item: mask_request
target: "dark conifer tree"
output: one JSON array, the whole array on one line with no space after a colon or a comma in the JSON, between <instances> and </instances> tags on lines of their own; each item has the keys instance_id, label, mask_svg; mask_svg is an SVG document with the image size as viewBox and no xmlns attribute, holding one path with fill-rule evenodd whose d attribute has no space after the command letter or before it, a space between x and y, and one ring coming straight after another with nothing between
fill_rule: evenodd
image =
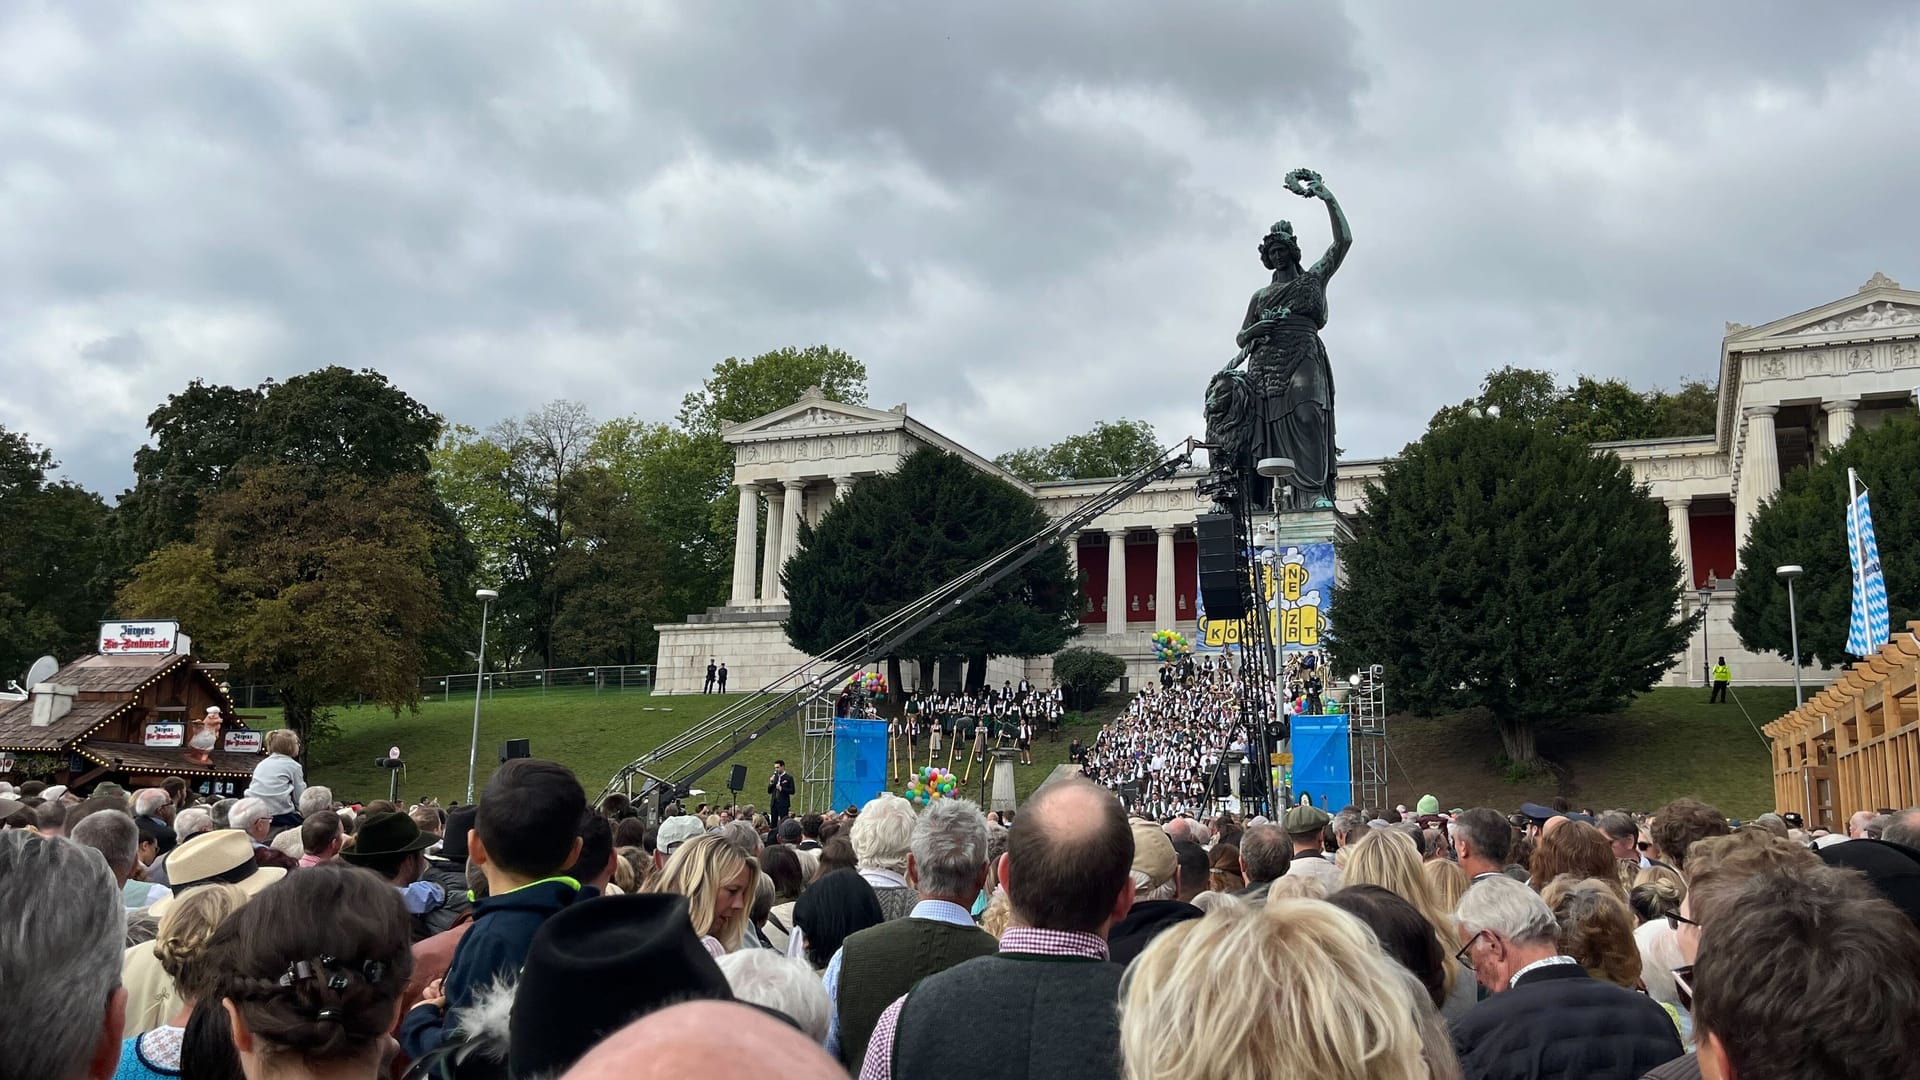
<instances>
[{"instance_id":1,"label":"dark conifer tree","mask_svg":"<svg viewBox=\"0 0 1920 1080\"><path fill-rule=\"evenodd\" d=\"M1391 706L1422 715L1479 707L1490 712L1511 763L1536 762L1534 727L1539 721L1606 712L1653 686L1678 660L1694 624L1679 618L1681 575L1664 509L1635 484L1621 459L1519 419L1445 417L1385 469L1354 521L1356 538L1340 548L1346 579L1335 600L1334 660L1342 670L1378 663L1386 666Z\"/></svg>"},{"instance_id":2,"label":"dark conifer tree","mask_svg":"<svg viewBox=\"0 0 1920 1080\"><path fill-rule=\"evenodd\" d=\"M846 499L833 505L815 528L801 525L801 550L782 572L791 609L784 628L794 647L821 656L837 642L1045 527L1048 520L1034 499L1008 483L985 474L956 454L925 448L908 457L896 473L863 479ZM969 658L969 682L978 687L989 655L1034 657L1058 651L1078 630L1080 589L1058 544L1009 578L969 601L901 647L890 663L890 678L897 683L900 659Z\"/></svg>"}]
</instances>

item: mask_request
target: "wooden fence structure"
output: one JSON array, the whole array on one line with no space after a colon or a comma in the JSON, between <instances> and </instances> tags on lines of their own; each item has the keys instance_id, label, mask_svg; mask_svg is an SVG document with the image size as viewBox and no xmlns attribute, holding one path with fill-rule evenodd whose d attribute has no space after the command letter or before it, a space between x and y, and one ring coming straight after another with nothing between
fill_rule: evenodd
<instances>
[{"instance_id":1,"label":"wooden fence structure","mask_svg":"<svg viewBox=\"0 0 1920 1080\"><path fill-rule=\"evenodd\" d=\"M1796 709L1764 727L1773 744L1775 803L1778 810L1800 810L1809 826L1839 831L1854 811L1920 806L1920 636L1919 620L1873 655L1855 664Z\"/></svg>"}]
</instances>

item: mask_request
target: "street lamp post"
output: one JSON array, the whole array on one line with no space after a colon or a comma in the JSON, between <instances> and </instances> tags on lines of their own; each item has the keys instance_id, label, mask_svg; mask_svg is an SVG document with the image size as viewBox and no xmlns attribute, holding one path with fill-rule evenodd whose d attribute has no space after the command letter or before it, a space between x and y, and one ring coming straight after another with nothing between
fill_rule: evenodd
<instances>
[{"instance_id":1,"label":"street lamp post","mask_svg":"<svg viewBox=\"0 0 1920 1080\"><path fill-rule=\"evenodd\" d=\"M466 790L466 805L471 806L475 801L475 780L477 761L478 734L481 706L482 684L484 680L484 656L486 640L486 624L491 602L499 597L498 590L478 589L474 595L484 603L476 675L476 690L470 747L469 769Z\"/></svg>"},{"instance_id":2,"label":"street lamp post","mask_svg":"<svg viewBox=\"0 0 1920 1080\"><path fill-rule=\"evenodd\" d=\"M1801 671L1801 659L1799 655L1797 639L1797 612L1794 585L1794 580L1804 572L1800 565L1785 565L1777 568L1776 573L1786 581L1789 598L1790 630L1790 639L1793 655L1793 670L1797 709L1803 702Z\"/></svg>"},{"instance_id":3,"label":"street lamp post","mask_svg":"<svg viewBox=\"0 0 1920 1080\"><path fill-rule=\"evenodd\" d=\"M1266 808L1271 812L1280 794L1272 780L1272 754L1277 748L1270 744L1267 734L1269 727L1283 713L1285 696L1282 644L1276 632L1272 643L1273 683L1274 693L1272 711L1264 717L1256 717L1257 725L1256 746L1260 748L1258 764L1268 779ZM1291 482L1297 471L1293 459L1281 457L1259 459L1255 472L1271 481L1274 537L1272 552L1276 564L1279 557L1282 503L1291 499ZM1256 610L1250 614L1270 624L1261 590L1255 589ZM1277 575L1280 568L1276 565L1273 571Z\"/></svg>"}]
</instances>

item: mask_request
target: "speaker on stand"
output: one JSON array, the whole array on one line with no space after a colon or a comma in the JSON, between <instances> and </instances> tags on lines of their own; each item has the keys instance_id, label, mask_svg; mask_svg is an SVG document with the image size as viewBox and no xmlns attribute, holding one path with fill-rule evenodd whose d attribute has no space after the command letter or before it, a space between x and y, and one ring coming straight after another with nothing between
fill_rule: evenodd
<instances>
[{"instance_id":1,"label":"speaker on stand","mask_svg":"<svg viewBox=\"0 0 1920 1080\"><path fill-rule=\"evenodd\" d=\"M510 739L503 743L499 755L499 760L502 764L511 759L530 757L530 740L522 738L523 739Z\"/></svg>"},{"instance_id":2,"label":"speaker on stand","mask_svg":"<svg viewBox=\"0 0 1920 1080\"><path fill-rule=\"evenodd\" d=\"M746 777L746 767L741 764L733 764L731 768L727 787L732 794L732 804L736 809L738 805L738 795L744 788Z\"/></svg>"}]
</instances>

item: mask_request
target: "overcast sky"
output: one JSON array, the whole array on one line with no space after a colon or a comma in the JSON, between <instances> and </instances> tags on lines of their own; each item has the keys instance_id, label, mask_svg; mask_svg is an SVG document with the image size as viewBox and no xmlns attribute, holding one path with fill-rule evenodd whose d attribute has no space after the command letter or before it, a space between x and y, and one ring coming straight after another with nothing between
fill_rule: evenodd
<instances>
[{"instance_id":1,"label":"overcast sky","mask_svg":"<svg viewBox=\"0 0 1920 1080\"><path fill-rule=\"evenodd\" d=\"M1323 208L1282 190L1289 167L1316 167L1349 212L1356 243L1329 296L1341 442L1351 457L1392 453L1501 363L1625 378L1642 387L1713 375L1725 321L1758 323L1852 293L1874 270L1920 285L1920 6L1905 3L1375 4L1096 2L930 4L789 2L166 4L7 0L0 15L0 423L50 446L72 479L117 495L151 409L194 377L246 386L330 363L376 367L450 421L482 427L556 397L662 421L717 360L785 345L836 344L867 363L874 405L908 402L915 416L985 454L1053 440L1113 417L1145 418L1169 439L1196 431L1205 379L1229 358L1249 293L1264 282L1255 242L1275 218L1293 218L1310 260L1329 239Z\"/></svg>"}]
</instances>

